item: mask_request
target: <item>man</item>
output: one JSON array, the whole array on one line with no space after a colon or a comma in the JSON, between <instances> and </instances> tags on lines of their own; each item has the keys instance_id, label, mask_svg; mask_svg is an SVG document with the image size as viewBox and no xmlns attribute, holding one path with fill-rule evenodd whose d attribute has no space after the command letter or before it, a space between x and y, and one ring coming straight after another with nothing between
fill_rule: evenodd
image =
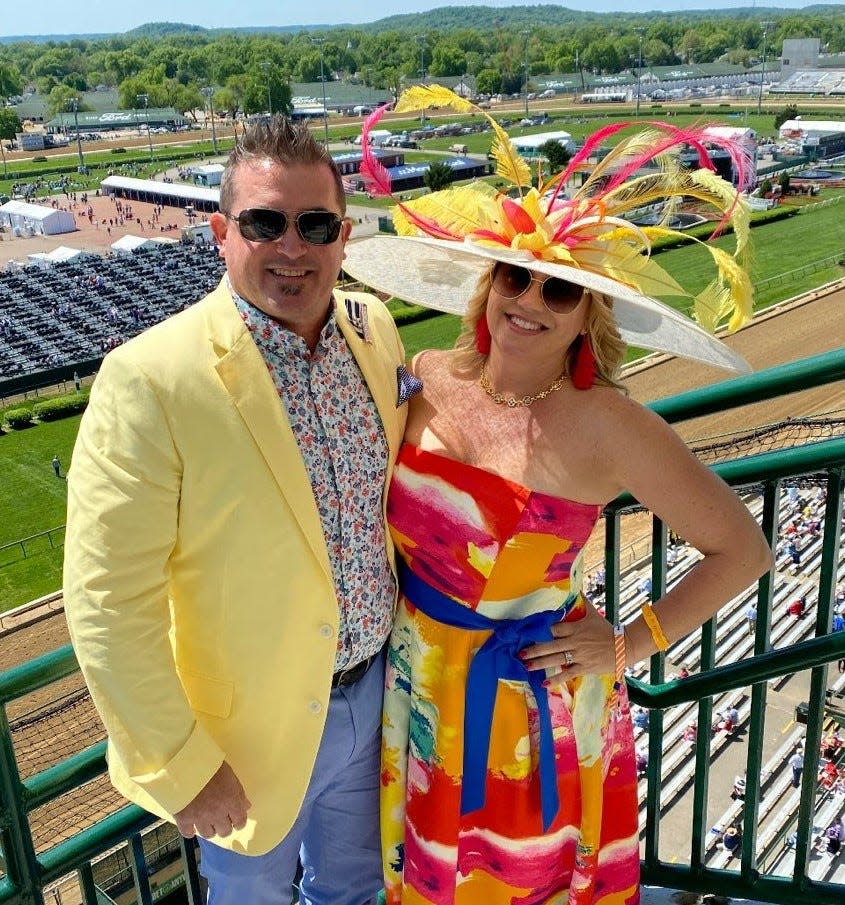
<instances>
[{"instance_id":1,"label":"man","mask_svg":"<svg viewBox=\"0 0 845 905\"><path fill-rule=\"evenodd\" d=\"M57 454L55 454L51 461L51 464L56 478L61 478L61 463L59 458Z\"/></svg>"},{"instance_id":2,"label":"man","mask_svg":"<svg viewBox=\"0 0 845 905\"><path fill-rule=\"evenodd\" d=\"M744 615L749 635L755 635L756 630L757 612L756 605L752 602L745 610Z\"/></svg>"},{"instance_id":3,"label":"man","mask_svg":"<svg viewBox=\"0 0 845 905\"><path fill-rule=\"evenodd\" d=\"M790 757L788 762L792 772L792 783L793 787L798 788L801 782L801 776L804 765L804 756L800 749L796 749L792 756Z\"/></svg>"},{"instance_id":4,"label":"man","mask_svg":"<svg viewBox=\"0 0 845 905\"><path fill-rule=\"evenodd\" d=\"M211 226L227 271L219 287L197 304L120 347L104 360L80 429L71 469L64 589L67 617L81 666L109 734L109 766L113 783L125 796L173 822L185 836L198 835L211 905L278 905L289 902L298 857L305 868L299 901L316 905L363 905L382 887L377 814L383 653L395 601L392 549L384 520L385 487L403 432L409 383L397 330L385 308L373 297L333 292L350 230L342 183L330 156L303 127L278 118L250 129L230 156Z\"/></svg>"}]
</instances>

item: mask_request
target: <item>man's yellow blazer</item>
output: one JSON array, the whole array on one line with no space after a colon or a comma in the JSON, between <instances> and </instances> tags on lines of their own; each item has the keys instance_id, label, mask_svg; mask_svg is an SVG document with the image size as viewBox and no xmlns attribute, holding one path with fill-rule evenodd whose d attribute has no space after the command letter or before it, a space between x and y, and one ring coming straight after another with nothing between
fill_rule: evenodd
<instances>
[{"instance_id":1,"label":"man's yellow blazer","mask_svg":"<svg viewBox=\"0 0 845 905\"><path fill-rule=\"evenodd\" d=\"M104 361L82 421L70 469L64 581L65 606L72 640L88 685L108 731L110 776L122 795L166 818L189 803L227 759L253 802L246 828L217 843L250 854L262 854L276 845L291 827L305 794L324 725L337 644L338 609L320 520L303 460L266 365L243 324L224 282L203 300L115 350ZM406 406L397 404L397 369L403 362L403 350L392 317L375 297L355 294L354 300L366 308L367 340L350 323L341 294L336 293L338 322L370 388L384 426L392 467L404 430Z\"/></svg>"}]
</instances>

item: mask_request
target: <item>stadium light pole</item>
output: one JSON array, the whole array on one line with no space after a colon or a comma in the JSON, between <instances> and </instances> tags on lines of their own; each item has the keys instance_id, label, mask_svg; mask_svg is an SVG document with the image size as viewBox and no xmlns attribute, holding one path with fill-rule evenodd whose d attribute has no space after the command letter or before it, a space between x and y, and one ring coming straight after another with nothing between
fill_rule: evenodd
<instances>
[{"instance_id":1,"label":"stadium light pole","mask_svg":"<svg viewBox=\"0 0 845 905\"><path fill-rule=\"evenodd\" d=\"M74 121L76 136L79 161L78 171L84 174L86 171L82 149L78 123L78 111L79 97L69 98L67 102L71 104L74 117Z\"/></svg>"},{"instance_id":2,"label":"stadium light pole","mask_svg":"<svg viewBox=\"0 0 845 905\"><path fill-rule=\"evenodd\" d=\"M267 84L268 111L270 118L273 115L271 91L270 72L272 64L268 61L264 60L260 65L263 70L264 70Z\"/></svg>"},{"instance_id":3,"label":"stadium light pole","mask_svg":"<svg viewBox=\"0 0 845 905\"><path fill-rule=\"evenodd\" d=\"M203 95L208 98L210 112L212 132L212 141L214 153L217 154L218 150L214 115L213 100L214 88L211 86L206 86L201 89Z\"/></svg>"},{"instance_id":4,"label":"stadium light pole","mask_svg":"<svg viewBox=\"0 0 845 905\"><path fill-rule=\"evenodd\" d=\"M153 161L153 149L152 145L149 115L148 109L149 95L145 93L136 95L136 100L143 102L145 113L146 127L150 159L151 164Z\"/></svg>"},{"instance_id":5,"label":"stadium light pole","mask_svg":"<svg viewBox=\"0 0 845 905\"><path fill-rule=\"evenodd\" d=\"M765 76L766 54L766 48L767 34L769 23L764 21L762 24L762 35L763 39L762 48L762 61L761 72L758 96L757 113L760 116L762 104L763 86Z\"/></svg>"},{"instance_id":6,"label":"stadium light pole","mask_svg":"<svg viewBox=\"0 0 845 905\"><path fill-rule=\"evenodd\" d=\"M527 29L523 29L520 33L524 40L524 105L525 115L527 118L529 111L528 89L529 83L528 41L531 32Z\"/></svg>"},{"instance_id":7,"label":"stadium light pole","mask_svg":"<svg viewBox=\"0 0 845 905\"><path fill-rule=\"evenodd\" d=\"M327 103L325 83L324 64L324 55L323 46L326 40L321 37L312 37L312 42L318 46L320 57L320 76L322 88L323 110L324 134L324 144L327 149L329 144Z\"/></svg>"},{"instance_id":8,"label":"stadium light pole","mask_svg":"<svg viewBox=\"0 0 845 905\"><path fill-rule=\"evenodd\" d=\"M641 80L642 68L642 56L643 36L642 29L639 29L638 56L636 92L636 110L635 115L639 118L640 110Z\"/></svg>"},{"instance_id":9,"label":"stadium light pole","mask_svg":"<svg viewBox=\"0 0 845 905\"><path fill-rule=\"evenodd\" d=\"M426 34L419 34L415 36L420 46L420 81L421 85L424 85L426 76L424 61L424 57L426 38ZM425 122L425 111L424 108L421 112L421 127Z\"/></svg>"}]
</instances>

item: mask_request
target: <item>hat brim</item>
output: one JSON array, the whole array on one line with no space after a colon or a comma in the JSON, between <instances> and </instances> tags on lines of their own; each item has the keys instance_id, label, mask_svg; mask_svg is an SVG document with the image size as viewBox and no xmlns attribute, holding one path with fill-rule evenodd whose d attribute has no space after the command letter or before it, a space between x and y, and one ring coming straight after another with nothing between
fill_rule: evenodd
<instances>
[{"instance_id":1,"label":"hat brim","mask_svg":"<svg viewBox=\"0 0 845 905\"><path fill-rule=\"evenodd\" d=\"M622 339L629 345L684 357L743 374L752 370L747 361L705 330L672 307L605 276L557 263L535 259L530 253L505 248L499 249L468 242L459 243L424 237L376 236L349 242L346 247L343 271L372 288L414 304L452 314L463 315L482 275L497 261L519 264L537 272L560 278L608 296L614 300L613 313Z\"/></svg>"}]
</instances>

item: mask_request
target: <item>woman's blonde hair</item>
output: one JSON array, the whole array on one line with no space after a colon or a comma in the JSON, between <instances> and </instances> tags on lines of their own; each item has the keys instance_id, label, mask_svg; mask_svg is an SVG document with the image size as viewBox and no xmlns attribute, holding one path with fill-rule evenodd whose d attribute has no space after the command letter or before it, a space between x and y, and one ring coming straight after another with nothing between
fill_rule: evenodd
<instances>
[{"instance_id":1,"label":"woman's blonde hair","mask_svg":"<svg viewBox=\"0 0 845 905\"><path fill-rule=\"evenodd\" d=\"M627 346L620 336L612 311L613 300L609 296L585 288L589 301L586 328L596 362L596 384L614 387L622 391L626 391L619 378ZM457 339L453 351L452 366L454 373L464 375L477 375L485 358L478 350L476 344L477 326L482 317L486 317L487 305L495 264L482 274L475 292L469 301L467 311L462 320L462 329ZM568 349L566 355L566 373L572 373L575 356L579 343L576 339Z\"/></svg>"}]
</instances>

